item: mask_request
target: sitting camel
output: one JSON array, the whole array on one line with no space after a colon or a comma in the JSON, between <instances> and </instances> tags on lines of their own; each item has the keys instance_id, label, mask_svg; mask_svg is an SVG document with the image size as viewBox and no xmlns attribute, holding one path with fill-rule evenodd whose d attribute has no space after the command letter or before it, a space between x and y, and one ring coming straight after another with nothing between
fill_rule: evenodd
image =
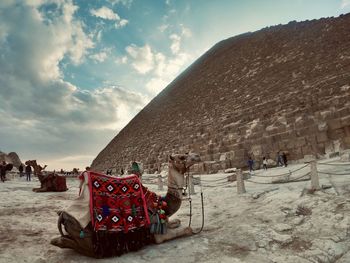
<instances>
[{"instance_id":1,"label":"sitting camel","mask_svg":"<svg viewBox=\"0 0 350 263\"><path fill-rule=\"evenodd\" d=\"M54 173L44 174L41 172L48 166L46 165L43 167L39 165L38 165L36 160L29 160L24 163L27 165L29 165L33 167L34 173L38 178L41 184L40 188L34 188L33 191L36 192L51 192L49 191L56 192L67 191L68 189L66 185L66 178L62 176L58 176L58 175Z\"/></svg>"},{"instance_id":2,"label":"sitting camel","mask_svg":"<svg viewBox=\"0 0 350 263\"><path fill-rule=\"evenodd\" d=\"M82 187L80 195L69 208L64 211L59 211L58 228L61 236L51 240L51 244L63 248L69 248L87 256L99 258L120 255L129 251L135 251L148 244L157 243L157 244L183 236L188 236L192 234L192 229L189 227L180 227L180 220L176 220L170 221L166 219L161 222L165 225L161 232L153 231L151 225L145 225L144 232L138 230L126 232L120 232L96 231L93 226L97 221L99 214L97 217L91 206L92 201L90 200L92 187L99 186L92 178L92 174L102 177L101 182L105 182L112 177L91 172L83 172L83 178ZM155 196L160 198L160 203L166 204L166 208L162 210L167 218L171 216L177 212L181 205L182 199L182 191L185 184L185 172L194 164L200 162L200 158L198 154L192 153L187 154L178 154L169 157L168 190L165 197L160 197L141 185L142 198L146 198L150 196ZM145 208L148 217L156 204L151 201L151 204L146 202ZM128 177L140 182L136 175ZM108 217L109 209L102 208ZM117 201L108 199L108 203ZM63 233L62 226L63 224L66 234ZM92 211L95 217L90 216ZM160 216L158 219L159 224L159 218L165 218ZM117 209L121 208L118 205Z\"/></svg>"}]
</instances>

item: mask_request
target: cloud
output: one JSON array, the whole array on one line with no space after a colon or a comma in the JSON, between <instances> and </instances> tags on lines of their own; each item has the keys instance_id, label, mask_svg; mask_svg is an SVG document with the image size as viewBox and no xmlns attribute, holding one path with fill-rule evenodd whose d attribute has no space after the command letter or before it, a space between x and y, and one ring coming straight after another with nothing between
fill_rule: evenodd
<instances>
[{"instance_id":1,"label":"cloud","mask_svg":"<svg viewBox=\"0 0 350 263\"><path fill-rule=\"evenodd\" d=\"M131 45L126 47L126 51L127 53L133 61L131 65L132 65L134 69L135 69L141 74L145 74L153 70L154 66L154 55L149 45L146 45L142 47L139 47L133 44Z\"/></svg>"},{"instance_id":2,"label":"cloud","mask_svg":"<svg viewBox=\"0 0 350 263\"><path fill-rule=\"evenodd\" d=\"M120 20L120 18L118 14L113 12L113 10L112 10L107 7L104 6L98 9L94 9L90 10L90 13L95 16L103 19L110 20Z\"/></svg>"},{"instance_id":3,"label":"cloud","mask_svg":"<svg viewBox=\"0 0 350 263\"><path fill-rule=\"evenodd\" d=\"M133 2L133 0L108 0L110 4L111 3L114 7L114 5L121 4L127 7L128 8L130 8Z\"/></svg>"},{"instance_id":4,"label":"cloud","mask_svg":"<svg viewBox=\"0 0 350 263\"><path fill-rule=\"evenodd\" d=\"M163 33L169 26L168 24L164 24L158 27L159 31Z\"/></svg>"},{"instance_id":5,"label":"cloud","mask_svg":"<svg viewBox=\"0 0 350 263\"><path fill-rule=\"evenodd\" d=\"M74 15L77 9L71 0L57 0L53 15L44 19L45 14L40 9L42 1L31 1L30 5L22 4L6 5L2 4L0 10L0 37L0 119L1 127L0 131L1 147L10 151L18 151L23 159L36 158L44 160L52 165L58 160L59 165L63 165L64 161L68 167L71 161L64 159L65 155L83 160L87 156L95 156L100 149L112 139L116 131L121 129L148 102L148 98L140 94L128 91L118 86L98 87L93 90L84 90L64 80L64 75L61 69L66 60L75 63L82 63L94 46L91 39L84 31L83 23L78 20ZM102 60L108 51L104 50L89 57ZM88 165L91 161L81 165ZM48 167L52 169L59 167Z\"/></svg>"},{"instance_id":6,"label":"cloud","mask_svg":"<svg viewBox=\"0 0 350 263\"><path fill-rule=\"evenodd\" d=\"M120 16L111 9L107 7L104 6L98 9L94 9L90 10L90 12L92 15L102 19L116 21L115 27L118 29L119 28L121 28L127 25L128 24L128 20L124 19L121 19Z\"/></svg>"},{"instance_id":7,"label":"cloud","mask_svg":"<svg viewBox=\"0 0 350 263\"><path fill-rule=\"evenodd\" d=\"M122 56L124 57L120 57L115 60L115 63L120 64L126 64L128 60L127 56Z\"/></svg>"},{"instance_id":8,"label":"cloud","mask_svg":"<svg viewBox=\"0 0 350 263\"><path fill-rule=\"evenodd\" d=\"M180 24L181 28L181 35L185 37L187 37L187 38L192 36L192 33L190 29L185 27L183 24Z\"/></svg>"},{"instance_id":9,"label":"cloud","mask_svg":"<svg viewBox=\"0 0 350 263\"><path fill-rule=\"evenodd\" d=\"M341 8L344 9L348 7L349 5L350 7L350 0L342 0L341 3Z\"/></svg>"},{"instance_id":10,"label":"cloud","mask_svg":"<svg viewBox=\"0 0 350 263\"><path fill-rule=\"evenodd\" d=\"M171 34L169 38L173 41L172 42L170 47L173 54L177 54L180 50L181 38L180 36L176 34Z\"/></svg>"},{"instance_id":11,"label":"cloud","mask_svg":"<svg viewBox=\"0 0 350 263\"><path fill-rule=\"evenodd\" d=\"M125 19L121 19L117 24L116 22L116 26L117 30L119 28L121 28L125 26L129 23L129 21Z\"/></svg>"},{"instance_id":12,"label":"cloud","mask_svg":"<svg viewBox=\"0 0 350 263\"><path fill-rule=\"evenodd\" d=\"M105 61L110 53L111 53L111 49L107 49L107 48L99 52L91 55L89 57L96 62L100 62L100 63Z\"/></svg>"},{"instance_id":13,"label":"cloud","mask_svg":"<svg viewBox=\"0 0 350 263\"><path fill-rule=\"evenodd\" d=\"M180 72L184 70L184 66L188 64L192 60L192 56L184 52L181 52L172 57L167 57L161 53L157 53L154 57L156 67L154 68L153 73L153 77L147 82L145 86L148 91L152 94L156 95L170 83L174 80L174 79Z\"/></svg>"}]
</instances>

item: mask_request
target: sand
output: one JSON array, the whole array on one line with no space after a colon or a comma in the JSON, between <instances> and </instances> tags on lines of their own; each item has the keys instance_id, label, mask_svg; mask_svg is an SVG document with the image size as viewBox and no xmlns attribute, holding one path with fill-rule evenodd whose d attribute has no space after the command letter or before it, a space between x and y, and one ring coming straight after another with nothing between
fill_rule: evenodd
<instances>
[{"instance_id":1,"label":"sand","mask_svg":"<svg viewBox=\"0 0 350 263\"><path fill-rule=\"evenodd\" d=\"M320 170L333 173L343 173L348 175L334 175L320 174L320 184L333 187L310 194L302 190L310 187L310 181L282 184L258 184L246 182L247 194L237 195L236 183L226 183L227 174L202 175L205 210L205 228L200 234L175 240L159 245L148 246L137 252L127 254L120 257L99 260L99 262L218 262L281 262L285 263L312 262L334 262L341 263L350 262L350 220L350 165L331 166L327 165L318 165ZM58 236L56 211L68 206L78 193L78 180L71 178L67 181L69 191L61 193L33 193L32 188L40 186L38 181L26 182L24 178L17 177L0 184L0 262L96 262L96 260L78 254L71 250L58 248L50 245L51 238ZM201 224L200 186L195 185L196 194L192 196L193 202L193 212L192 225L195 231ZM267 171L257 170L254 175L267 176L285 173L303 166L303 164L295 164L287 167L274 168ZM185 200L183 205L174 218L179 218L185 226L189 224L189 205ZM267 183L272 181L271 177L259 177L253 176L251 180ZM146 186L156 191L157 185L148 183L148 179ZM295 177L309 171L308 167L298 172ZM304 207L303 215L297 214L298 207ZM341 162L335 158L321 162ZM145 178L155 176L145 175Z\"/></svg>"}]
</instances>

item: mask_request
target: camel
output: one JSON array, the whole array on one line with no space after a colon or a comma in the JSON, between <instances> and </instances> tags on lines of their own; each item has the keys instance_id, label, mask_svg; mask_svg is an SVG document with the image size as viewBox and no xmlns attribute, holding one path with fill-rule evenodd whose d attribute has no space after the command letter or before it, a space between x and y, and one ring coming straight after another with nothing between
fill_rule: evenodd
<instances>
[{"instance_id":1,"label":"camel","mask_svg":"<svg viewBox=\"0 0 350 263\"><path fill-rule=\"evenodd\" d=\"M66 178L62 176L60 176L54 173L44 174L41 172L48 166L46 165L43 167L39 165L38 165L36 160L29 160L24 163L27 165L29 165L33 167L34 173L38 178L41 184L40 188L34 188L33 191L36 192L50 192L48 191L56 192L67 191L68 189L66 185Z\"/></svg>"},{"instance_id":2,"label":"camel","mask_svg":"<svg viewBox=\"0 0 350 263\"><path fill-rule=\"evenodd\" d=\"M6 162L2 162L4 163L0 164L0 171L1 181L4 182L5 182L6 178L6 173L7 171L11 171L13 168L13 164L11 163L6 164Z\"/></svg>"},{"instance_id":3,"label":"camel","mask_svg":"<svg viewBox=\"0 0 350 263\"><path fill-rule=\"evenodd\" d=\"M180 220L165 220L166 233L162 234L151 231L149 226L145 227L145 232L134 232L129 234L108 232L101 237L101 234L96 240L96 233L92 226L90 199L91 194L88 185L89 172L85 172L80 196L75 200L71 206L64 211L58 211L58 228L61 235L51 240L51 244L59 247L72 249L81 254L91 257L99 258L103 257L118 256L124 253L137 250L148 244L159 244L176 238L193 235L191 227L182 227ZM178 211L182 202L182 191L185 184L185 174L189 167L196 163L200 162L200 158L198 154L192 153L178 154L169 157L168 186L168 190L166 194L162 199L166 202L167 206L164 213L168 218ZM142 185L144 197L148 195L158 196ZM153 207L147 203L148 215ZM66 233L64 234L62 228L63 224ZM100 249L95 248L100 245Z\"/></svg>"}]
</instances>

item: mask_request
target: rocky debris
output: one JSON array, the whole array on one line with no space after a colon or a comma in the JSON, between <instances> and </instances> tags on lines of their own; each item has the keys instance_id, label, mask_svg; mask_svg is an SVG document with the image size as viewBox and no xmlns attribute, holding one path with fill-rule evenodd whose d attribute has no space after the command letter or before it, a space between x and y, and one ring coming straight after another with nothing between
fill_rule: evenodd
<instances>
[{"instance_id":1,"label":"rocky debris","mask_svg":"<svg viewBox=\"0 0 350 263\"><path fill-rule=\"evenodd\" d=\"M256 161L256 167L260 167L263 155L270 160L270 165L275 165L277 151L288 152L288 161L301 160L306 156L320 157L324 155L330 156L350 148L350 95L349 91L350 65L350 35L348 31L350 23L350 13L336 18L324 18L317 20L297 22L265 28L255 32L234 37L221 41L209 50L171 83L156 97L101 151L92 164L93 169L104 171L114 166L118 171L134 158L143 162L147 171L152 172L167 160L167 156L171 153L193 151L198 152L203 160L202 164L193 166L192 173L213 173L233 167L242 168L247 167L246 161L249 155Z\"/></svg>"}]
</instances>

